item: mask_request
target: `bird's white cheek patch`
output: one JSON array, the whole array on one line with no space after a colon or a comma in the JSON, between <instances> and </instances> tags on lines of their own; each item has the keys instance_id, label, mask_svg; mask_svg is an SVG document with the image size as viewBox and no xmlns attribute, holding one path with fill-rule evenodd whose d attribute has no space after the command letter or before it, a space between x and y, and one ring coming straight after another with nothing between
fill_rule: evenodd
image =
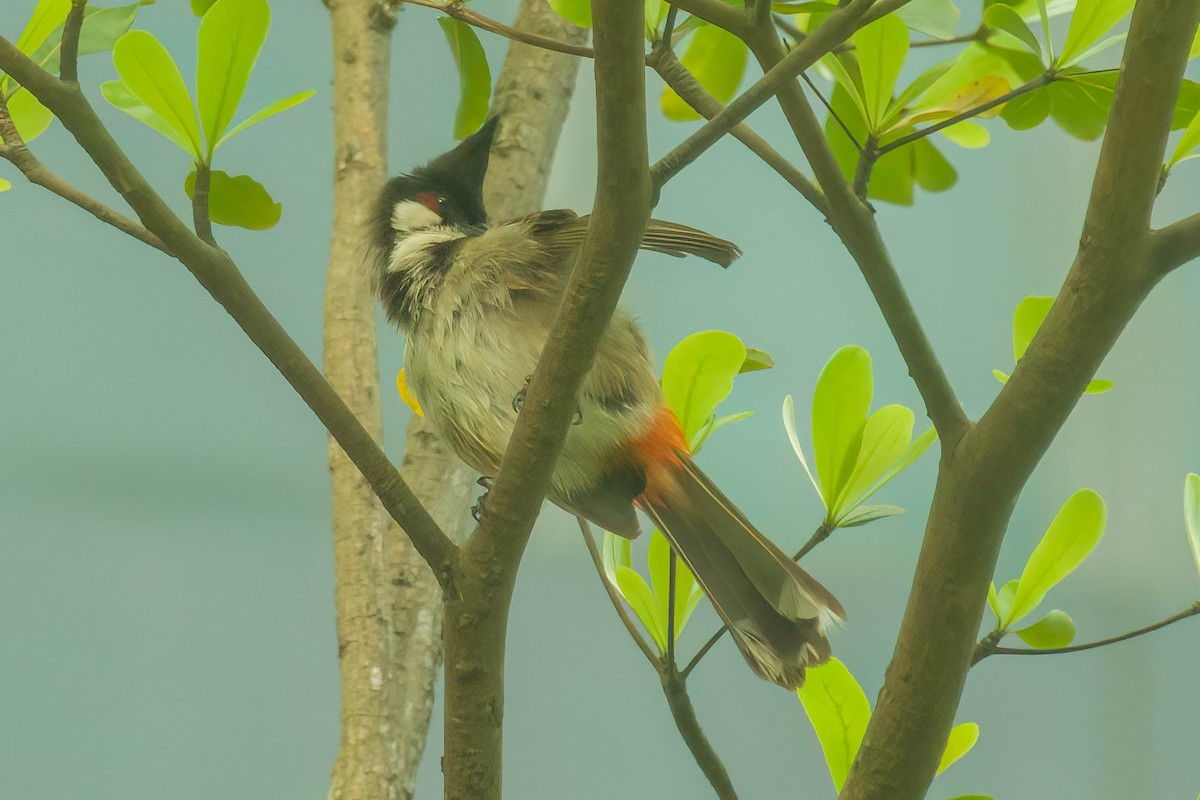
<instances>
[{"instance_id":1,"label":"bird's white cheek patch","mask_svg":"<svg viewBox=\"0 0 1200 800\"><path fill-rule=\"evenodd\" d=\"M423 251L430 246L464 237L461 232L445 228L438 228L428 232L416 233L400 238L391 252L388 271L397 272L412 268L415 262L427 257Z\"/></svg>"},{"instance_id":2,"label":"bird's white cheek patch","mask_svg":"<svg viewBox=\"0 0 1200 800\"><path fill-rule=\"evenodd\" d=\"M398 232L404 232L426 228L441 224L443 220L439 214L417 201L411 200L404 200L395 204L391 220L392 228Z\"/></svg>"}]
</instances>

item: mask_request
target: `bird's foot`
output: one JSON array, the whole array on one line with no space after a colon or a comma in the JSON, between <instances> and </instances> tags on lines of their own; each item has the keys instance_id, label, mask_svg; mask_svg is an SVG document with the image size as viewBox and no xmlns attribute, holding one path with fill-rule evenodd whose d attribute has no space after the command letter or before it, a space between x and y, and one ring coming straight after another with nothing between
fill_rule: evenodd
<instances>
[{"instance_id":1,"label":"bird's foot","mask_svg":"<svg viewBox=\"0 0 1200 800\"><path fill-rule=\"evenodd\" d=\"M477 481L478 486L485 488L483 493L472 507L471 510L472 517L477 523L481 521L486 509L486 501L494 482L493 478L486 476L481 476Z\"/></svg>"},{"instance_id":2,"label":"bird's foot","mask_svg":"<svg viewBox=\"0 0 1200 800\"><path fill-rule=\"evenodd\" d=\"M520 414L522 409L525 398L527 394L529 384L532 378L532 375L525 377L523 386L514 397L512 403L512 407L515 413Z\"/></svg>"}]
</instances>

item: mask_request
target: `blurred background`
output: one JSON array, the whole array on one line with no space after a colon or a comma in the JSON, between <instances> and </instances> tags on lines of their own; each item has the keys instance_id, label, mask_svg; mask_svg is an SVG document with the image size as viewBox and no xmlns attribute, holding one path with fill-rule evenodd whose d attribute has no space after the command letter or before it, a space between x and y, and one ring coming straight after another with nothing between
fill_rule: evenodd
<instances>
[{"instance_id":1,"label":"blurred background","mask_svg":"<svg viewBox=\"0 0 1200 800\"><path fill-rule=\"evenodd\" d=\"M8 163L0 169L15 188L0 197L0 795L31 800L325 797L338 736L338 692L326 435L309 410L182 267L26 182ZM722 141L667 187L656 213L738 241L746 256L730 271L649 254L642 256L624 293L660 356L687 333L720 327L775 356L776 368L742 377L722 410L756 414L712 438L700 460L726 492L788 551L799 546L820 521L821 507L786 442L779 407L793 393L806 443L810 395L820 367L840 345L862 344L874 355L876 406L895 401L919 409L918 397L859 273L821 218L738 142ZM1152 295L1100 372L1116 389L1082 401L1021 498L1001 555L996 583L1015 578L1061 503L1082 486L1098 490L1109 504L1109 529L1093 556L1045 600L1075 617L1081 642L1123 632L1171 615L1200 596L1181 518L1184 473L1200 470L1199 269L1182 268ZM656 679L613 614L571 519L547 507L529 546L510 626L504 781L509 798L701 798L711 792L675 730ZM978 791L1000 798L1193 798L1200 789L1200 622L1186 621L1146 637L1084 654L991 658L971 671L958 719L981 724L979 745L933 784L931 799ZM1051 125L1018 135L996 120L984 151L939 144L959 171L959 185L943 195L919 194L915 208L878 205L879 221L912 298L970 416L979 416L1000 388L990 370L1011 368L1011 312L1024 295L1055 293L1074 254L1099 145L1073 140ZM275 3L273 28L242 109L311 87L318 97L242 136L220 153L227 172L253 174L284 204L282 223L268 233L216 232L270 307L315 361L321 357L321 306L331 211L330 60L327 17L321 3ZM851 617L833 644L874 703L906 601L938 458L931 452L877 498L909 509L905 516L839 532L804 562L844 603ZM727 639L699 667L690 683L698 713L743 798L834 797L819 746L796 698L752 676ZM391 111L393 172L448 150L459 80L432 11L406 8L397 27ZM103 103L95 87L115 75L108 54L83 59L80 75L110 128L161 192L185 214L186 157L161 137ZM588 209L594 186L594 112L588 63L555 162L546 205ZM120 201L58 125L34 144L52 170L118 207ZM138 17L192 74L196 22L183 2L157 3ZM1197 166L1183 164L1161 195L1159 224L1197 210ZM649 74L651 157L661 156L694 128L662 119L657 79ZM417 789L422 797L441 795L439 707ZM750 123L783 152L801 161L781 115L769 104ZM399 460L408 409L385 390L388 449ZM716 616L702 604L680 643L685 659L716 628ZM386 388L402 362L402 338L382 330L380 371ZM0 30L15 37L32 4L6 0ZM515 0L489 0L478 12L509 20ZM483 34L495 75L506 42Z\"/></svg>"}]
</instances>

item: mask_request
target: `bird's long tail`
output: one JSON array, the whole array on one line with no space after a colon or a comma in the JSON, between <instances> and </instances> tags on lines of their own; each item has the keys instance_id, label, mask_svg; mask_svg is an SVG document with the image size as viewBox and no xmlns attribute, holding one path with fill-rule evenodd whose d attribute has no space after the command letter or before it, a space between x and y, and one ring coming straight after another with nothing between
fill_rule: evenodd
<instances>
[{"instance_id":1,"label":"bird's long tail","mask_svg":"<svg viewBox=\"0 0 1200 800\"><path fill-rule=\"evenodd\" d=\"M799 688L804 682L806 669L827 661L831 651L824 632L830 623L845 617L844 609L832 594L761 534L698 468L687 454L677 450L658 476L636 502L660 528L693 573L731 633L745 659L756 674L789 689Z\"/></svg>"}]
</instances>

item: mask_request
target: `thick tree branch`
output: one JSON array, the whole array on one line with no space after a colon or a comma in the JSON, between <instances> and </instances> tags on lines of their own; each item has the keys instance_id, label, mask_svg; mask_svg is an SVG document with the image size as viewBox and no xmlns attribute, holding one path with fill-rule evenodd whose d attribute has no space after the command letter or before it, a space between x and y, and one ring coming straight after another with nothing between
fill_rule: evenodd
<instances>
[{"instance_id":1,"label":"thick tree branch","mask_svg":"<svg viewBox=\"0 0 1200 800\"><path fill-rule=\"evenodd\" d=\"M1077 257L1048 317L992 407L954 448L943 447L941 468L914 581L891 663L861 749L841 794L842 800L914 800L923 797L934 775L961 696L1000 544L1019 493L1112 345L1157 279L1151 268L1149 219L1171 116L1194 30L1200 19L1200 0L1142 0L1135 6L1124 59Z\"/></svg>"},{"instance_id":2,"label":"thick tree branch","mask_svg":"<svg viewBox=\"0 0 1200 800\"><path fill-rule=\"evenodd\" d=\"M598 343L615 308L649 216L650 195L645 124L643 26L644 4L639 0L613 0L593 6L599 166L596 199L588 233L547 340L489 498L481 525L463 547L459 567L455 571L456 591L447 593L445 630L446 692L445 788L447 800L494 800L500 798L505 632L517 570L568 429L575 414L577 389L593 361Z\"/></svg>"},{"instance_id":3,"label":"thick tree branch","mask_svg":"<svg viewBox=\"0 0 1200 800\"><path fill-rule=\"evenodd\" d=\"M992 655L1052 655L1079 652L1098 648L1135 638L1158 630L1179 621L1200 615L1200 600L1187 608L1165 619L1126 633L1086 643L1056 648L1035 649L999 647L985 640L977 645L972 662L972 666Z\"/></svg>"},{"instance_id":4,"label":"thick tree branch","mask_svg":"<svg viewBox=\"0 0 1200 800\"><path fill-rule=\"evenodd\" d=\"M822 128L797 81L789 80L778 88L778 101L808 159L829 206L829 221L858 265L895 340L945 449L952 447L969 427L969 422L909 300L875 222L873 210L856 195L854 189L845 179L829 147ZM786 55L770 21L756 29L748 44L768 75L773 74L825 30L829 22L822 26L797 49ZM856 3L850 3L842 12L849 11Z\"/></svg>"},{"instance_id":5,"label":"thick tree branch","mask_svg":"<svg viewBox=\"0 0 1200 800\"><path fill-rule=\"evenodd\" d=\"M1163 275L1188 262L1200 257L1200 213L1195 213L1153 233L1154 243L1154 259L1156 270Z\"/></svg>"},{"instance_id":6,"label":"thick tree branch","mask_svg":"<svg viewBox=\"0 0 1200 800\"><path fill-rule=\"evenodd\" d=\"M446 575L457 549L433 521L366 430L287 332L282 328L247 283L235 264L226 254L205 244L176 216L124 154L75 84L65 83L40 68L8 40L0 36L0 66L55 114L139 216L143 225L161 240L226 310L308 404L357 464L389 511L407 529L419 551L440 575Z\"/></svg>"},{"instance_id":7,"label":"thick tree branch","mask_svg":"<svg viewBox=\"0 0 1200 800\"><path fill-rule=\"evenodd\" d=\"M45 167L36 157L21 138L12 122L4 99L0 97L0 153L0 157L9 161L32 183L43 187L85 210L101 221L169 255L170 253L160 239L140 225L76 188Z\"/></svg>"}]
</instances>

